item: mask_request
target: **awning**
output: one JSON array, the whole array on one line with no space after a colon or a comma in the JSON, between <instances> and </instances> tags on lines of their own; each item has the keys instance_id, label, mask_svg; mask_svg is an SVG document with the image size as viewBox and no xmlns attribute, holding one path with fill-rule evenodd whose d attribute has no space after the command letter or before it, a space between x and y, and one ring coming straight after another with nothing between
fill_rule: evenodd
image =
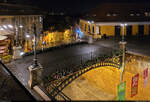
<instances>
[{"instance_id":1,"label":"awning","mask_svg":"<svg viewBox=\"0 0 150 102\"><path fill-rule=\"evenodd\" d=\"M4 36L0 35L0 40L4 40L7 39L7 36Z\"/></svg>"}]
</instances>

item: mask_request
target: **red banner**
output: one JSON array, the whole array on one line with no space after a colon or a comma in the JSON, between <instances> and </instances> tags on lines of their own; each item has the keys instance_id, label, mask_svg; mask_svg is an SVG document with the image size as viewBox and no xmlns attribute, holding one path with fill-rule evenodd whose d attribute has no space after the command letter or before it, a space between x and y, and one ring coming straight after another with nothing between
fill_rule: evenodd
<instances>
[{"instance_id":1,"label":"red banner","mask_svg":"<svg viewBox=\"0 0 150 102\"><path fill-rule=\"evenodd\" d=\"M131 91L131 97L135 96L138 92L138 86L139 74L137 74L133 77L132 78Z\"/></svg>"},{"instance_id":2,"label":"red banner","mask_svg":"<svg viewBox=\"0 0 150 102\"><path fill-rule=\"evenodd\" d=\"M143 86L145 87L147 83L148 79L148 68L144 70L143 73L144 85Z\"/></svg>"},{"instance_id":3,"label":"red banner","mask_svg":"<svg viewBox=\"0 0 150 102\"><path fill-rule=\"evenodd\" d=\"M143 79L146 79L148 76L148 68L144 70L143 75Z\"/></svg>"}]
</instances>

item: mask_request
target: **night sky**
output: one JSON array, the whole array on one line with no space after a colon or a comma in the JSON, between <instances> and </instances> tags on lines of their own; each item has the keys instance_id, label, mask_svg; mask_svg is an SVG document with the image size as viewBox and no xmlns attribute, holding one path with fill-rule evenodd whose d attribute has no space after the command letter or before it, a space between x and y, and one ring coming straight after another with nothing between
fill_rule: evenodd
<instances>
[{"instance_id":1,"label":"night sky","mask_svg":"<svg viewBox=\"0 0 150 102\"><path fill-rule=\"evenodd\" d=\"M48 10L52 11L52 10L60 12L62 11L63 12L67 12L71 14L76 14L80 13L85 12L98 5L101 3L106 2L113 2L111 3L118 2L123 2L121 3L126 2L150 2L150 0L31 0L36 3L40 6L40 7L45 8Z\"/></svg>"},{"instance_id":2,"label":"night sky","mask_svg":"<svg viewBox=\"0 0 150 102\"><path fill-rule=\"evenodd\" d=\"M25 4L29 4L37 6L46 10L50 12L63 12L71 14L77 14L85 12L98 5L101 3L106 2L113 2L111 3L118 2L123 2L121 3L126 2L150 2L150 0L8 0L6 1L21 3ZM0 1L4 1L2 0L0 0Z\"/></svg>"}]
</instances>

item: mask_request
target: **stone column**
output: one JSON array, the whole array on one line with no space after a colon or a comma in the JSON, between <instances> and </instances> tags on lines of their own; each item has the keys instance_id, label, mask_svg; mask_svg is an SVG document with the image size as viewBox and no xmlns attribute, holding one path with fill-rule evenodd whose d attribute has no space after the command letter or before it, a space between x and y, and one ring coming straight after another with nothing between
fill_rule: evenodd
<instances>
[{"instance_id":1,"label":"stone column","mask_svg":"<svg viewBox=\"0 0 150 102\"><path fill-rule=\"evenodd\" d=\"M22 58L21 51L22 47L20 46L16 47L15 45L13 48L13 59L18 59Z\"/></svg>"},{"instance_id":2,"label":"stone column","mask_svg":"<svg viewBox=\"0 0 150 102\"><path fill-rule=\"evenodd\" d=\"M94 43L93 42L93 39L91 35L89 35L88 42L90 44Z\"/></svg>"},{"instance_id":3,"label":"stone column","mask_svg":"<svg viewBox=\"0 0 150 102\"><path fill-rule=\"evenodd\" d=\"M19 40L18 42L19 38L18 25L19 20L17 16L15 19L15 29L14 30L16 31L14 31L16 35L16 44L13 48L13 59L19 59L23 57L19 54L21 54L21 50L22 48L19 44Z\"/></svg>"},{"instance_id":4,"label":"stone column","mask_svg":"<svg viewBox=\"0 0 150 102\"><path fill-rule=\"evenodd\" d=\"M32 88L36 85L40 85L43 86L42 78L42 74L43 68L41 65L42 64L37 63L39 64L36 66L32 65L28 67L28 68L30 75L30 80L29 78L28 84L29 88L33 89Z\"/></svg>"}]
</instances>

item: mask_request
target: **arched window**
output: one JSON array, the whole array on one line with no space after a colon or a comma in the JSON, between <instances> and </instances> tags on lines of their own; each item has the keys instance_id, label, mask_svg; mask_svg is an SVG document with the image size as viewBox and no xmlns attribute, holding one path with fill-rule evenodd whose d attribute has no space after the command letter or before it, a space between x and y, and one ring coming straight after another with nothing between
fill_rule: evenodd
<instances>
[{"instance_id":1,"label":"arched window","mask_svg":"<svg viewBox=\"0 0 150 102\"><path fill-rule=\"evenodd\" d=\"M89 24L88 29L89 27L89 34L91 31L91 29Z\"/></svg>"},{"instance_id":2,"label":"arched window","mask_svg":"<svg viewBox=\"0 0 150 102\"><path fill-rule=\"evenodd\" d=\"M87 25L85 23L85 30L86 32L86 27Z\"/></svg>"},{"instance_id":3,"label":"arched window","mask_svg":"<svg viewBox=\"0 0 150 102\"><path fill-rule=\"evenodd\" d=\"M94 29L94 25L92 28L93 29L93 33L95 33Z\"/></svg>"}]
</instances>

